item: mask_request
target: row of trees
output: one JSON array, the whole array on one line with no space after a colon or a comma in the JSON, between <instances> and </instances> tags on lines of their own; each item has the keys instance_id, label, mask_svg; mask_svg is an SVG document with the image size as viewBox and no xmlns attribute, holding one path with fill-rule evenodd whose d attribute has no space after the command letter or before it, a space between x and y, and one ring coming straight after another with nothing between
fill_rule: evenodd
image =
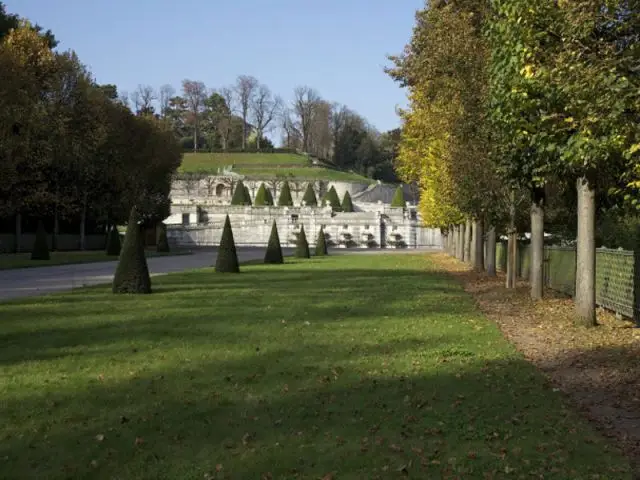
<instances>
[{"instance_id":1,"label":"row of trees","mask_svg":"<svg viewBox=\"0 0 640 480\"><path fill-rule=\"evenodd\" d=\"M495 251L495 228L509 236L508 287L514 284L517 231L530 230L532 248L531 297L538 300L543 294L543 241L549 213L576 219L577 249L576 302L578 318L586 325L595 324L595 212L614 208L625 211L627 202L636 206L635 192L640 185L637 166L640 81L637 68L640 9L636 0L580 0L571 2L550 0L442 0L432 2L417 14L413 35L403 54L391 58L395 65L386 71L409 90L410 108L402 113L403 129L396 169L404 181L418 183L421 189L421 213L426 222L460 238L462 230L477 233L473 256L477 268L483 268L482 228L489 228L489 251ZM529 221L523 223L519 213L528 205Z\"/></svg>"},{"instance_id":2,"label":"row of trees","mask_svg":"<svg viewBox=\"0 0 640 480\"><path fill-rule=\"evenodd\" d=\"M0 91L0 218L15 218L16 234L20 237L23 216L44 219L54 232L54 242L62 224L80 233L82 248L87 223L107 225L126 221L133 205L137 205L143 221L154 222L168 216L171 178L181 161L181 151L170 130L154 116L140 112L137 116L118 100L116 88L111 85L99 85L73 51L55 53L56 40L51 32L46 32L15 15L8 14L0 2L0 70L2 74Z\"/></svg>"},{"instance_id":3,"label":"row of trees","mask_svg":"<svg viewBox=\"0 0 640 480\"><path fill-rule=\"evenodd\" d=\"M381 134L361 116L344 105L324 100L315 89L307 86L297 87L293 93L293 101L289 104L252 76L240 75L234 84L217 89L209 89L203 81L183 80L179 96L171 85L163 85L157 91L151 86L141 85L131 94L123 92L119 98L137 114L153 114L172 129L184 149L195 151L270 151L275 147L266 135L277 131L281 133L281 144L287 150L307 153L335 164L338 168L354 170L360 173L386 180L394 181L392 162L400 135L399 129Z\"/></svg>"}]
</instances>

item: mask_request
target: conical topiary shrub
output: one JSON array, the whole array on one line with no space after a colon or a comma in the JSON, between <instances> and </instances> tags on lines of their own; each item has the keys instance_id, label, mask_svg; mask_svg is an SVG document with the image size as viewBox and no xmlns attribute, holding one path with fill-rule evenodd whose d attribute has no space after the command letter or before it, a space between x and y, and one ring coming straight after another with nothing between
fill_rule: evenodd
<instances>
[{"instance_id":1,"label":"conical topiary shrub","mask_svg":"<svg viewBox=\"0 0 640 480\"><path fill-rule=\"evenodd\" d=\"M334 211L340 211L341 207L340 200L333 185L325 195L322 202L323 206L331 206Z\"/></svg>"},{"instance_id":2,"label":"conical topiary shrub","mask_svg":"<svg viewBox=\"0 0 640 480\"><path fill-rule=\"evenodd\" d=\"M166 226L163 222L159 222L156 228L156 248L157 252L166 253L170 252L170 248L167 235L167 230Z\"/></svg>"},{"instance_id":3,"label":"conical topiary shrub","mask_svg":"<svg viewBox=\"0 0 640 480\"><path fill-rule=\"evenodd\" d=\"M44 223L40 220L37 227L34 243L32 249L31 256L31 260L50 260L50 256L49 251L47 240L47 234L44 225Z\"/></svg>"},{"instance_id":4,"label":"conical topiary shrub","mask_svg":"<svg viewBox=\"0 0 640 480\"><path fill-rule=\"evenodd\" d=\"M264 264L280 264L284 263L283 256L276 223L274 219L271 232L269 239L267 248L264 259Z\"/></svg>"},{"instance_id":5,"label":"conical topiary shrub","mask_svg":"<svg viewBox=\"0 0 640 480\"><path fill-rule=\"evenodd\" d=\"M245 205L247 205L251 206L252 204L251 196L250 193L249 188L245 185L244 184L245 196Z\"/></svg>"},{"instance_id":6,"label":"conical topiary shrub","mask_svg":"<svg viewBox=\"0 0 640 480\"><path fill-rule=\"evenodd\" d=\"M237 206L242 205L246 205L247 195L247 191L246 193L245 187L242 181L238 181L235 188L231 201L231 205L235 205Z\"/></svg>"},{"instance_id":7,"label":"conical topiary shrub","mask_svg":"<svg viewBox=\"0 0 640 480\"><path fill-rule=\"evenodd\" d=\"M121 249L121 244L120 235L116 226L114 224L109 231L107 238L106 255L111 256L116 256L120 255Z\"/></svg>"},{"instance_id":8,"label":"conical topiary shrub","mask_svg":"<svg viewBox=\"0 0 640 480\"><path fill-rule=\"evenodd\" d=\"M271 190L268 188L266 188L267 199L268 205L272 206L276 204L275 203Z\"/></svg>"},{"instance_id":9,"label":"conical topiary shrub","mask_svg":"<svg viewBox=\"0 0 640 480\"><path fill-rule=\"evenodd\" d=\"M290 189L289 182L285 181L281 190L280 195L278 201L278 206L293 206L293 202Z\"/></svg>"},{"instance_id":10,"label":"conical topiary shrub","mask_svg":"<svg viewBox=\"0 0 640 480\"><path fill-rule=\"evenodd\" d=\"M240 272L236 248L231 227L229 216L227 214L218 251L215 268L216 272L225 273L238 273Z\"/></svg>"},{"instance_id":11,"label":"conical topiary shrub","mask_svg":"<svg viewBox=\"0 0 640 480\"><path fill-rule=\"evenodd\" d=\"M134 206L131 211L119 260L114 277L112 287L113 293L146 294L151 293L151 282L143 244L142 232L138 222L138 216L136 207Z\"/></svg>"},{"instance_id":12,"label":"conical topiary shrub","mask_svg":"<svg viewBox=\"0 0 640 480\"><path fill-rule=\"evenodd\" d=\"M298 235L296 245L295 256L298 258L310 258L310 254L309 247L304 228L304 226L301 226L301 229Z\"/></svg>"},{"instance_id":13,"label":"conical topiary shrub","mask_svg":"<svg viewBox=\"0 0 640 480\"><path fill-rule=\"evenodd\" d=\"M302 200L306 206L317 206L317 198L313 189L312 183L308 183Z\"/></svg>"},{"instance_id":14,"label":"conical topiary shrub","mask_svg":"<svg viewBox=\"0 0 640 480\"><path fill-rule=\"evenodd\" d=\"M316 256L324 256L328 255L326 240L323 228L321 228L319 232L318 237L316 244L315 253Z\"/></svg>"},{"instance_id":15,"label":"conical topiary shrub","mask_svg":"<svg viewBox=\"0 0 640 480\"><path fill-rule=\"evenodd\" d=\"M348 212L346 213L354 212L354 209L350 194L348 191L345 191L341 207L343 212Z\"/></svg>"},{"instance_id":16,"label":"conical topiary shrub","mask_svg":"<svg viewBox=\"0 0 640 480\"><path fill-rule=\"evenodd\" d=\"M394 194L394 196L392 200L391 207L405 207L404 193L403 189L401 185L399 185L396 190Z\"/></svg>"},{"instance_id":17,"label":"conical topiary shrub","mask_svg":"<svg viewBox=\"0 0 640 480\"><path fill-rule=\"evenodd\" d=\"M256 195L254 205L257 206L270 206L273 204L272 199L267 189L263 182L260 186Z\"/></svg>"}]
</instances>

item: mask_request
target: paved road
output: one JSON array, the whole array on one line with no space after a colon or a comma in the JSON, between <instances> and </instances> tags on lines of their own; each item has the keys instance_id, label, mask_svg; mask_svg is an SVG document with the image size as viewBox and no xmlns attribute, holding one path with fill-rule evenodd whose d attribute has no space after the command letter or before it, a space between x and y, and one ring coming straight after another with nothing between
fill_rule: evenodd
<instances>
[{"instance_id":1,"label":"paved road","mask_svg":"<svg viewBox=\"0 0 640 480\"><path fill-rule=\"evenodd\" d=\"M116 270L116 261L16 269L0 271L0 301L15 298L40 295L69 290L85 286L110 283ZM149 270L152 276L198 268L214 266L216 258L216 249L197 250L191 255L180 255L164 257L153 257L148 259ZM349 250L333 249L330 254L369 254L392 253L416 253L430 249L376 250ZM241 247L237 249L240 262L262 259L264 255L264 248ZM285 256L293 250L284 248Z\"/></svg>"}]
</instances>

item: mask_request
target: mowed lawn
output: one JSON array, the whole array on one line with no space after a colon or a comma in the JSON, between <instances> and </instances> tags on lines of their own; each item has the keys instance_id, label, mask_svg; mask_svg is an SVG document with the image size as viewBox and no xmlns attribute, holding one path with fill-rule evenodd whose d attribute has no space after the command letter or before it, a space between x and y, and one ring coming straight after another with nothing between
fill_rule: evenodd
<instances>
[{"instance_id":1,"label":"mowed lawn","mask_svg":"<svg viewBox=\"0 0 640 480\"><path fill-rule=\"evenodd\" d=\"M585 422L563 404L563 400L476 309L470 297L447 275L434 270L428 256L408 255L368 256L354 255L290 262L282 266L246 265L240 275L217 274L211 269L153 278L155 293L149 296L113 296L105 286L59 295L0 304L0 478L181 479L503 479L630 479L627 462Z\"/></svg>"},{"instance_id":2,"label":"mowed lawn","mask_svg":"<svg viewBox=\"0 0 640 480\"><path fill-rule=\"evenodd\" d=\"M50 260L31 260L31 253L4 254L0 254L0 270L60 265L114 261L118 260L118 257L110 256L103 251L64 251L50 252ZM155 250L146 250L147 257L164 256L183 254L189 253L186 251L180 251L165 253L156 252Z\"/></svg>"}]
</instances>

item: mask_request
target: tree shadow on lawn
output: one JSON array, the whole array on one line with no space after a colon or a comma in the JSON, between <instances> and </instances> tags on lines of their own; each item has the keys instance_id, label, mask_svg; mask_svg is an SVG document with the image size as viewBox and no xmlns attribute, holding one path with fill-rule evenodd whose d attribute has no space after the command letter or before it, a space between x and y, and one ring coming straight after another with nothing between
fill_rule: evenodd
<instances>
[{"instance_id":1,"label":"tree shadow on lawn","mask_svg":"<svg viewBox=\"0 0 640 480\"><path fill-rule=\"evenodd\" d=\"M221 361L206 360L126 378L88 377L64 389L53 385L27 395L15 392L0 405L3 423L0 429L0 453L6 478L143 478L164 479L187 478L293 478L318 479L332 472L339 478L518 478L522 476L550 479L589 478L625 479L631 477L616 468L627 468L618 453L563 403L562 394L553 391L530 364L515 356L494 362L481 355L461 358L447 357L439 346L410 343L380 345L391 354L364 361L361 352L329 351L321 344ZM441 339L448 345L458 344L455 337ZM419 363L406 367L406 359L420 359Z\"/></svg>"}]
</instances>

